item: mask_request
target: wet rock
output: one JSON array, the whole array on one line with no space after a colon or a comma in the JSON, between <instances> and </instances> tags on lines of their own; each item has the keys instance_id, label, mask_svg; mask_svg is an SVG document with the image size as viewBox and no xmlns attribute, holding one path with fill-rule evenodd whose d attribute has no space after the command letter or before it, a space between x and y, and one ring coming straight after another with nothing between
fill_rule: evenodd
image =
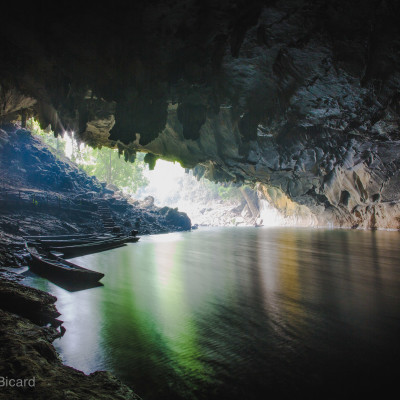
<instances>
[{"instance_id":1,"label":"wet rock","mask_svg":"<svg viewBox=\"0 0 400 400\"><path fill-rule=\"evenodd\" d=\"M60 333L54 328L33 324L30 320L4 310L0 306L0 376L7 377L11 379L33 379L33 386L17 387L3 387L0 397L11 399L80 399L85 398L108 399L141 399L134 392L109 373L101 371L88 375L69 367L62 365L60 358L51 343Z\"/></svg>"},{"instance_id":2,"label":"wet rock","mask_svg":"<svg viewBox=\"0 0 400 400\"><path fill-rule=\"evenodd\" d=\"M114 192L118 192L119 190L119 189L116 185L112 184L108 183L110 184L107 184L106 188Z\"/></svg>"},{"instance_id":3,"label":"wet rock","mask_svg":"<svg viewBox=\"0 0 400 400\"><path fill-rule=\"evenodd\" d=\"M27 287L8 280L0 276L0 308L7 311L20 315L28 319L37 324L42 325L49 323L53 326L58 326L61 324L55 319L61 315L55 308L56 297L36 289Z\"/></svg>"},{"instance_id":4,"label":"wet rock","mask_svg":"<svg viewBox=\"0 0 400 400\"><path fill-rule=\"evenodd\" d=\"M165 214L165 220L170 224L176 227L180 230L190 230L191 228L191 222L187 215L184 213L180 212L176 209L169 209Z\"/></svg>"},{"instance_id":5,"label":"wet rock","mask_svg":"<svg viewBox=\"0 0 400 400\"><path fill-rule=\"evenodd\" d=\"M146 208L150 208L154 206L154 197L152 196L148 196L140 203L141 207Z\"/></svg>"}]
</instances>

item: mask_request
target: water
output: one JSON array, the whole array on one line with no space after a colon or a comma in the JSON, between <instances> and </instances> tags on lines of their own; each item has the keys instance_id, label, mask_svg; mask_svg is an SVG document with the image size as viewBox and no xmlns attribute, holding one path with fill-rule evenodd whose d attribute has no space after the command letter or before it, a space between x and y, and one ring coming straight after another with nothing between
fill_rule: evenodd
<instances>
[{"instance_id":1,"label":"water","mask_svg":"<svg viewBox=\"0 0 400 400\"><path fill-rule=\"evenodd\" d=\"M40 278L26 278L29 284L48 291L58 297L57 305L67 331L64 337L54 342L65 363L87 373L100 369L110 370L124 382L129 384L145 399L245 399L282 398L306 393L309 398L345 398L378 388L382 391L398 380L400 353L400 249L398 232L376 232L280 228L216 228L191 232L143 237L138 243L105 252L74 259L80 265L105 273L104 286L78 292L68 292Z\"/></svg>"}]
</instances>

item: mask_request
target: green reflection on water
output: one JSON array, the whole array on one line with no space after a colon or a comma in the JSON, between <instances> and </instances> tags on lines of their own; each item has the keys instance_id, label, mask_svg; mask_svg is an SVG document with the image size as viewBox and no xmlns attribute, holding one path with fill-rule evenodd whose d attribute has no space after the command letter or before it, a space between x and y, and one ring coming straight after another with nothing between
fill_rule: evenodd
<instances>
[{"instance_id":1,"label":"green reflection on water","mask_svg":"<svg viewBox=\"0 0 400 400\"><path fill-rule=\"evenodd\" d=\"M120 252L114 262L118 267L108 279L104 289L107 293L102 298L101 305L103 324L101 330L102 346L108 354L106 359L119 361L118 369L122 369L120 363L124 361L124 355L134 355L136 368L127 368L131 375L126 380L137 382L143 380L146 384L144 389L148 394L160 387L178 386L180 392L190 396L189 391L193 392L196 381L203 384L212 380L213 370L200 361L201 349L198 345L196 327L188 300L191 296L190 287L185 286L186 270L182 250L183 242L175 241L162 246L144 245L138 261L146 260L145 268L134 265L131 255L127 252ZM208 289L195 299L199 306L204 302ZM151 364L153 380L149 380L149 357L155 360ZM166 364L169 370L166 375ZM158 360L163 360L161 366ZM118 283L118 288L113 286ZM160 385L160 380L165 382ZM112 337L112 343L108 342ZM117 288L118 294L114 293Z\"/></svg>"}]
</instances>

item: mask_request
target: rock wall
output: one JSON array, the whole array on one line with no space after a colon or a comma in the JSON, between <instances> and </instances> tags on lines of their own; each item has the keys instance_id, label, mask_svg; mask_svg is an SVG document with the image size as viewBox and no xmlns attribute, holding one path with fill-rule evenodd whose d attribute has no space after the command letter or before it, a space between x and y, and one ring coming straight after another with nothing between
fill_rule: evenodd
<instances>
[{"instance_id":1,"label":"rock wall","mask_svg":"<svg viewBox=\"0 0 400 400\"><path fill-rule=\"evenodd\" d=\"M191 229L191 222L187 215L171 208L161 208L138 203L134 205L118 191L111 190L95 178L89 176L68 159L53 152L38 138L33 136L26 130L14 125L7 125L0 129L0 231L17 237L27 235L81 233L102 233L108 231L99 209L104 208L108 209L107 218L113 219L116 230L121 233L129 234L132 229L138 230L139 234L161 233Z\"/></svg>"},{"instance_id":2,"label":"rock wall","mask_svg":"<svg viewBox=\"0 0 400 400\"><path fill-rule=\"evenodd\" d=\"M179 161L188 169L200 164L207 169L206 175L215 180L261 183L281 191L293 201L308 208L320 222L344 226L398 228L398 163L400 96L400 30L397 17L400 13L399 1L291 0L272 1L238 0L215 2L188 0L148 2L141 1L107 10L70 6L64 10L55 4L44 10L52 17L43 24L36 23L44 11L32 4L22 11L11 9L1 25L0 50L4 61L0 69L0 117L5 121L19 118L23 124L28 115L36 115L44 127L51 124L56 133L73 129L80 139L91 145L117 145L130 157L138 149L154 154L146 159L153 163L156 156Z\"/></svg>"}]
</instances>

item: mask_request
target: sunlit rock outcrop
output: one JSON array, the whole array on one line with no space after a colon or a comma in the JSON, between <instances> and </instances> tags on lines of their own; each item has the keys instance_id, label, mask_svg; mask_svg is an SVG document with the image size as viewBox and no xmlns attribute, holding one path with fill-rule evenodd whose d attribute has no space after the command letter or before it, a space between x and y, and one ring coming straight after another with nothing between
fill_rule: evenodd
<instances>
[{"instance_id":1,"label":"sunlit rock outcrop","mask_svg":"<svg viewBox=\"0 0 400 400\"><path fill-rule=\"evenodd\" d=\"M400 78L399 2L302 0L201 2L179 0L158 2L135 2L131 6L92 10L70 7L59 11L55 4L46 9L46 14L53 16L41 25L36 22L41 12L32 4L22 13L17 10L2 22L0 82L3 120L20 118L23 123L27 115L35 114L44 126L50 124L55 131L74 130L82 141L92 145L116 145L132 159L135 148L148 151L152 162L157 157L180 161L184 167L204 166L210 179L260 183L271 188L313 215L312 224L332 224L341 226L399 228L399 205L398 148L399 144Z\"/></svg>"}]
</instances>

